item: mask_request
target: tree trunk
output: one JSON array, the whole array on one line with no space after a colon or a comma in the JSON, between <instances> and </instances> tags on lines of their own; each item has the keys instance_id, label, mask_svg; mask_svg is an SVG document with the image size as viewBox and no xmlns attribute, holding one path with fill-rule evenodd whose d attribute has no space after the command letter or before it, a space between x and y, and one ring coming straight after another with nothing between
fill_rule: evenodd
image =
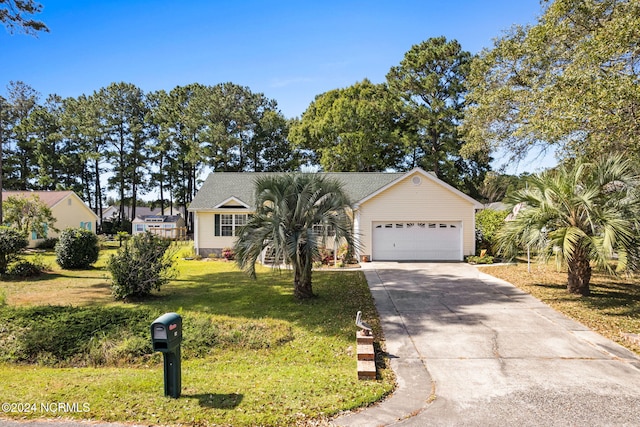
<instances>
[{"instance_id":1,"label":"tree trunk","mask_svg":"<svg viewBox=\"0 0 640 427\"><path fill-rule=\"evenodd\" d=\"M590 295L590 289L589 287L592 269L591 268L587 249L579 247L574 253L572 258L568 262L568 278L567 289L569 293L586 296Z\"/></svg>"},{"instance_id":2,"label":"tree trunk","mask_svg":"<svg viewBox=\"0 0 640 427\"><path fill-rule=\"evenodd\" d=\"M310 260L299 265L294 265L294 296L299 300L309 299L315 297L312 290L312 265Z\"/></svg>"}]
</instances>

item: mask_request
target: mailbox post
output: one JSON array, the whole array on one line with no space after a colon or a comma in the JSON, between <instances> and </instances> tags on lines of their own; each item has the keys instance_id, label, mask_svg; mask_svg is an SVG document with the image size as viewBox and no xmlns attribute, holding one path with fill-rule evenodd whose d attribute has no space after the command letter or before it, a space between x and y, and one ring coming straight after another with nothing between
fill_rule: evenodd
<instances>
[{"instance_id":1,"label":"mailbox post","mask_svg":"<svg viewBox=\"0 0 640 427\"><path fill-rule=\"evenodd\" d=\"M158 351L163 353L164 365L164 388L165 396L176 398L180 397L181 391L181 363L180 346L182 339L182 317L176 313L166 313L155 320L151 325L151 333L153 350Z\"/></svg>"}]
</instances>

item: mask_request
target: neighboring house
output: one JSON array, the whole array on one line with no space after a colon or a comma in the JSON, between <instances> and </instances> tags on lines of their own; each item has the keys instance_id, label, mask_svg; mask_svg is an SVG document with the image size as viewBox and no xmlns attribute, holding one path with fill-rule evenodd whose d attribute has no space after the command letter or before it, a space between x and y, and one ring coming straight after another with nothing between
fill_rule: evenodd
<instances>
[{"instance_id":1,"label":"neighboring house","mask_svg":"<svg viewBox=\"0 0 640 427\"><path fill-rule=\"evenodd\" d=\"M56 220L55 226L60 232L67 228L81 228L95 232L98 216L72 191L2 191L2 197L3 201L12 196L30 197L34 196L38 196L41 201L51 209L52 215ZM49 229L45 236L36 236L34 232L29 235L29 247L35 247L39 241L49 238L56 238L60 233Z\"/></svg>"},{"instance_id":2,"label":"neighboring house","mask_svg":"<svg viewBox=\"0 0 640 427\"><path fill-rule=\"evenodd\" d=\"M352 201L354 231L360 242L358 258L367 257L372 260L395 260L399 261L422 260L461 261L468 255L475 255L475 210L483 208L480 203L420 168L404 173L324 173L329 177L337 179L343 183L343 188ZM204 256L210 253L220 253L223 248L233 246L237 229L246 223L248 217L254 210L255 178L271 173L238 173L219 172L210 174L190 205L188 210L194 213L194 242L197 253Z\"/></svg>"},{"instance_id":3,"label":"neighboring house","mask_svg":"<svg viewBox=\"0 0 640 427\"><path fill-rule=\"evenodd\" d=\"M179 215L138 215L132 222L132 235L143 233L147 231L167 238L176 239L186 239L186 225L184 219Z\"/></svg>"},{"instance_id":4,"label":"neighboring house","mask_svg":"<svg viewBox=\"0 0 640 427\"><path fill-rule=\"evenodd\" d=\"M119 214L120 206L114 205L115 206L110 206L103 210L102 217L102 221L113 221L117 219ZM147 207L136 206L136 216L156 215L161 214L160 208L154 209ZM125 215L127 219L131 218L131 206L125 206Z\"/></svg>"}]
</instances>

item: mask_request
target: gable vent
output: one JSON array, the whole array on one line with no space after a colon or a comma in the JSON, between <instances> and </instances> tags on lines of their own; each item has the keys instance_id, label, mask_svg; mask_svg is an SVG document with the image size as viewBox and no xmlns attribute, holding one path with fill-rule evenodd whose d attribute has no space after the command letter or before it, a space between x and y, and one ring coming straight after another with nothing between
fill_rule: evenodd
<instances>
[{"instance_id":1,"label":"gable vent","mask_svg":"<svg viewBox=\"0 0 640 427\"><path fill-rule=\"evenodd\" d=\"M417 186L418 185L420 185L422 180L421 179L419 176L414 176L412 179L412 183Z\"/></svg>"}]
</instances>

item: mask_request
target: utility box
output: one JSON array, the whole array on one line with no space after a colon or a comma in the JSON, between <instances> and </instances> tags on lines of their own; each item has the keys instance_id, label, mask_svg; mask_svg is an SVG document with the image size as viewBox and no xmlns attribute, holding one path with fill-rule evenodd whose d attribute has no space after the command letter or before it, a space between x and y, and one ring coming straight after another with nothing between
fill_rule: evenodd
<instances>
[{"instance_id":1,"label":"utility box","mask_svg":"<svg viewBox=\"0 0 640 427\"><path fill-rule=\"evenodd\" d=\"M151 325L151 332L152 346L154 351L158 351L163 353L164 367L164 386L165 396L176 398L180 397L181 391L181 350L180 346L182 341L182 317L176 313L166 313L155 320Z\"/></svg>"}]
</instances>

